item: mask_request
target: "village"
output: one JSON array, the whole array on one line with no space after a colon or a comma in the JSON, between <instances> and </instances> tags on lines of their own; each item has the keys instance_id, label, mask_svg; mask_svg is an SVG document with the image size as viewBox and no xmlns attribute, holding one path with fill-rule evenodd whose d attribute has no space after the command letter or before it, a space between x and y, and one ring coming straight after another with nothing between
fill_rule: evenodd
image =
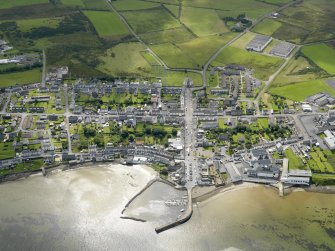
<instances>
[{"instance_id":1,"label":"village","mask_svg":"<svg viewBox=\"0 0 335 251\"><path fill-rule=\"evenodd\" d=\"M108 81L79 79L71 83L63 80L63 76L68 73L68 67L54 68L47 75L45 83L9 87L2 90L0 97L1 110L0 143L2 155L0 162L1 175L6 175L48 168L61 164L72 166L80 163L114 161L126 164L134 164L145 163L150 164L166 179L183 186L218 186L245 181L266 184L311 185L314 172L332 174L334 170L328 161L332 158L331 150L335 150L334 122L335 113L325 107L333 102L333 98L325 92L315 95L298 105L299 108L287 114L284 109L280 114L258 112L254 102L246 99L253 96L252 90L259 88L261 82L253 78L249 71L241 66L231 65L214 69L220 73L220 89L212 89L209 96L203 88L194 88L190 79L185 79L183 87L164 87L161 82ZM189 121L184 114L193 113ZM314 124L303 122L307 119L312 120Z\"/></svg>"}]
</instances>

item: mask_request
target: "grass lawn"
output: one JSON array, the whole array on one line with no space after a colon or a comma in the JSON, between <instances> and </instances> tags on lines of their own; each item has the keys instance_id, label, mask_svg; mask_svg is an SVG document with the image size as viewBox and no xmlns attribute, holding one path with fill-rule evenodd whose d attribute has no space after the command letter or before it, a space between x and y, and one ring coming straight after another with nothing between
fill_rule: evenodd
<instances>
[{"instance_id":1,"label":"grass lawn","mask_svg":"<svg viewBox=\"0 0 335 251\"><path fill-rule=\"evenodd\" d=\"M325 44L318 44L316 45L312 45L303 47L302 50L303 54L309 58L319 66L330 74L335 75L335 49L334 49L330 47Z\"/></svg>"},{"instance_id":2,"label":"grass lawn","mask_svg":"<svg viewBox=\"0 0 335 251\"><path fill-rule=\"evenodd\" d=\"M285 150L285 154L289 161L289 169L305 169L308 167L306 166L305 166L300 158L294 154L293 150L291 148L287 148L289 149Z\"/></svg>"},{"instance_id":3,"label":"grass lawn","mask_svg":"<svg viewBox=\"0 0 335 251\"><path fill-rule=\"evenodd\" d=\"M63 18L61 17L56 17L52 18L43 18L31 19L27 19L17 20L16 22L20 31L24 32L28 32L34 28L45 27L52 28L56 28L60 22Z\"/></svg>"},{"instance_id":4,"label":"grass lawn","mask_svg":"<svg viewBox=\"0 0 335 251\"><path fill-rule=\"evenodd\" d=\"M313 173L312 177L312 181L314 184L323 185L335 185L335 174L325 174Z\"/></svg>"},{"instance_id":5,"label":"grass lawn","mask_svg":"<svg viewBox=\"0 0 335 251\"><path fill-rule=\"evenodd\" d=\"M126 27L116 14L112 12L96 11L84 11L84 14L89 18L96 30L99 36L102 37L108 38L109 37L113 38L116 37L116 38L128 35L129 33L128 29Z\"/></svg>"},{"instance_id":6,"label":"grass lawn","mask_svg":"<svg viewBox=\"0 0 335 251\"><path fill-rule=\"evenodd\" d=\"M255 70L254 76L261 80L266 80L283 64L284 60L279 58L266 56L258 53L253 52L249 52L245 50L229 46L222 51L211 65L216 66L223 66L227 64L238 64Z\"/></svg>"},{"instance_id":7,"label":"grass lawn","mask_svg":"<svg viewBox=\"0 0 335 251\"><path fill-rule=\"evenodd\" d=\"M14 7L18 6L22 6L29 5L38 4L49 3L49 1L47 0L28 0L30 1L24 0L1 0L0 3L0 9L5 9Z\"/></svg>"},{"instance_id":8,"label":"grass lawn","mask_svg":"<svg viewBox=\"0 0 335 251\"><path fill-rule=\"evenodd\" d=\"M225 25L223 21L218 15L215 10L196 8L189 8L183 7L182 10L181 21L194 32L197 36L202 36L225 32L229 31Z\"/></svg>"},{"instance_id":9,"label":"grass lawn","mask_svg":"<svg viewBox=\"0 0 335 251\"><path fill-rule=\"evenodd\" d=\"M103 72L115 76L146 76L150 75L151 70L151 66L145 58L141 55L141 51L145 51L145 47L142 44L133 42L135 43L123 43L119 44L112 48L108 49L106 55L99 57L103 63L98 66L98 69Z\"/></svg>"},{"instance_id":10,"label":"grass lawn","mask_svg":"<svg viewBox=\"0 0 335 251\"><path fill-rule=\"evenodd\" d=\"M296 101L302 101L307 97L313 95L317 93L326 91L332 95L335 95L335 90L327 84L322 80L314 80L310 81L298 83L297 83L269 89L269 93L287 98Z\"/></svg>"},{"instance_id":11,"label":"grass lawn","mask_svg":"<svg viewBox=\"0 0 335 251\"><path fill-rule=\"evenodd\" d=\"M22 72L8 73L4 74L0 74L0 87L5 87L12 86L18 84L24 84L40 82L42 78L41 74L42 76L41 69L35 69Z\"/></svg>"},{"instance_id":12,"label":"grass lawn","mask_svg":"<svg viewBox=\"0 0 335 251\"><path fill-rule=\"evenodd\" d=\"M160 6L159 5L159 3L153 2L149 2L138 0L117 0L111 2L116 9L120 11L131 10L139 10L152 8Z\"/></svg>"},{"instance_id":13,"label":"grass lawn","mask_svg":"<svg viewBox=\"0 0 335 251\"><path fill-rule=\"evenodd\" d=\"M180 27L181 25L172 15L171 13L162 7L158 7L151 9L146 10L130 11L126 11L122 13L125 18L130 25L135 31L137 33L144 33L169 29Z\"/></svg>"},{"instance_id":14,"label":"grass lawn","mask_svg":"<svg viewBox=\"0 0 335 251\"><path fill-rule=\"evenodd\" d=\"M75 6L84 7L85 6L83 2L80 0L61 0L61 2L65 5L71 6Z\"/></svg>"},{"instance_id":15,"label":"grass lawn","mask_svg":"<svg viewBox=\"0 0 335 251\"><path fill-rule=\"evenodd\" d=\"M269 127L268 120L268 118L259 118L258 117L257 122L259 126L260 127L264 129Z\"/></svg>"},{"instance_id":16,"label":"grass lawn","mask_svg":"<svg viewBox=\"0 0 335 251\"><path fill-rule=\"evenodd\" d=\"M281 27L282 23L274 20L275 19L265 19L265 20L255 26L252 30L254 32L270 36L278 29Z\"/></svg>"}]
</instances>

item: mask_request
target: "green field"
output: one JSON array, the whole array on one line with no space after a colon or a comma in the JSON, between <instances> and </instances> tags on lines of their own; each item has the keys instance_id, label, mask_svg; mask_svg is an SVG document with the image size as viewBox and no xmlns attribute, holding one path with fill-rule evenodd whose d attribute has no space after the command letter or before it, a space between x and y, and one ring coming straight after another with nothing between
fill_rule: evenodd
<instances>
[{"instance_id":1,"label":"green field","mask_svg":"<svg viewBox=\"0 0 335 251\"><path fill-rule=\"evenodd\" d=\"M289 148L285 150L285 154L289 161L289 169L305 169L308 167L304 165L302 161L298 156L294 154L293 150L290 148Z\"/></svg>"},{"instance_id":2,"label":"green field","mask_svg":"<svg viewBox=\"0 0 335 251\"><path fill-rule=\"evenodd\" d=\"M80 0L61 0L61 1L64 5L75 6L83 7L85 6L83 2Z\"/></svg>"},{"instance_id":3,"label":"green field","mask_svg":"<svg viewBox=\"0 0 335 251\"><path fill-rule=\"evenodd\" d=\"M34 70L30 70L22 72L10 73L4 74L0 74L0 87L5 87L12 86L18 84L24 84L40 82L42 78L41 70L39 69L32 69Z\"/></svg>"},{"instance_id":4,"label":"green field","mask_svg":"<svg viewBox=\"0 0 335 251\"><path fill-rule=\"evenodd\" d=\"M238 14L245 13L250 18L254 19L258 18L263 15L272 11L277 6L268 4L261 1L253 0L183 0L183 6L188 7L207 8L209 7L218 11L220 17L228 16L232 16L236 17Z\"/></svg>"},{"instance_id":5,"label":"green field","mask_svg":"<svg viewBox=\"0 0 335 251\"><path fill-rule=\"evenodd\" d=\"M172 43L174 44L179 43L186 42L195 38L195 36L182 26L176 28L160 31L151 32L142 34L141 37L146 43L151 44Z\"/></svg>"},{"instance_id":6,"label":"green field","mask_svg":"<svg viewBox=\"0 0 335 251\"><path fill-rule=\"evenodd\" d=\"M177 19L179 15L179 5L171 5L166 4L164 5Z\"/></svg>"},{"instance_id":7,"label":"green field","mask_svg":"<svg viewBox=\"0 0 335 251\"><path fill-rule=\"evenodd\" d=\"M99 36L104 37L113 37L111 38L118 37L116 38L121 37L129 34L129 32L125 25L123 23L116 14L112 12L96 11L84 11L84 13L90 20L94 26Z\"/></svg>"},{"instance_id":8,"label":"green field","mask_svg":"<svg viewBox=\"0 0 335 251\"><path fill-rule=\"evenodd\" d=\"M112 1L113 6L118 10L120 11L131 10L138 10L152 8L157 7L160 5L157 3L153 2L149 2L138 0L115 0L117 1Z\"/></svg>"},{"instance_id":9,"label":"green field","mask_svg":"<svg viewBox=\"0 0 335 251\"><path fill-rule=\"evenodd\" d=\"M195 86L201 86L202 84L202 76L199 74L191 72L187 72L171 71L167 71L166 74L162 80L164 86L183 86L185 78L189 78L192 79L194 87Z\"/></svg>"},{"instance_id":10,"label":"green field","mask_svg":"<svg viewBox=\"0 0 335 251\"><path fill-rule=\"evenodd\" d=\"M222 51L211 65L216 66L223 66L227 64L238 64L255 70L254 76L259 79L266 80L283 64L284 60L276 57L271 57L257 53L253 52L249 52L245 50L229 46Z\"/></svg>"},{"instance_id":11,"label":"green field","mask_svg":"<svg viewBox=\"0 0 335 251\"><path fill-rule=\"evenodd\" d=\"M101 57L100 59L103 63L98 66L98 69L105 73L110 74L114 76L145 76L150 75L151 69L151 65L147 61L141 54L140 52L145 50L145 48L142 44L138 43L121 43L114 47L113 47L107 51L106 55Z\"/></svg>"},{"instance_id":12,"label":"green field","mask_svg":"<svg viewBox=\"0 0 335 251\"><path fill-rule=\"evenodd\" d=\"M276 21L273 19L266 19L260 23L253 28L252 31L258 33L270 36L277 30L281 27L282 24L280 22Z\"/></svg>"},{"instance_id":13,"label":"green field","mask_svg":"<svg viewBox=\"0 0 335 251\"><path fill-rule=\"evenodd\" d=\"M59 25L60 21L64 18L60 17L61 18L57 17L53 18L43 18L31 19L27 19L17 20L16 23L21 32L28 32L35 28L44 27L52 28L56 28Z\"/></svg>"},{"instance_id":14,"label":"green field","mask_svg":"<svg viewBox=\"0 0 335 251\"><path fill-rule=\"evenodd\" d=\"M302 101L309 96L313 95L320 92L327 92L335 96L335 90L327 84L322 80L313 80L311 81L303 82L299 83L291 84L279 87L271 88L269 90L270 93L276 95L288 98L289 99L296 101Z\"/></svg>"},{"instance_id":15,"label":"green field","mask_svg":"<svg viewBox=\"0 0 335 251\"><path fill-rule=\"evenodd\" d=\"M213 34L227 32L228 30L223 21L214 10L203 9L197 8L186 8L182 8L181 21L188 27L197 35L200 36L211 35Z\"/></svg>"},{"instance_id":16,"label":"green field","mask_svg":"<svg viewBox=\"0 0 335 251\"><path fill-rule=\"evenodd\" d=\"M12 142L6 142L8 143L2 142L0 144L0 160L7 159L14 157L15 157L15 152L12 145Z\"/></svg>"},{"instance_id":17,"label":"green field","mask_svg":"<svg viewBox=\"0 0 335 251\"><path fill-rule=\"evenodd\" d=\"M319 45L314 45L306 46L302 48L302 53L310 59L320 67L326 71L330 74L335 75L335 49L332 48L324 44L317 44Z\"/></svg>"},{"instance_id":18,"label":"green field","mask_svg":"<svg viewBox=\"0 0 335 251\"><path fill-rule=\"evenodd\" d=\"M335 38L335 32L334 28L335 24L334 14L335 10L335 1L323 0L304 0L287 8L280 12L281 15L279 16L278 21L282 22L282 26L277 31L273 33L273 37L280 39L297 43L306 43L327 40Z\"/></svg>"},{"instance_id":19,"label":"green field","mask_svg":"<svg viewBox=\"0 0 335 251\"><path fill-rule=\"evenodd\" d=\"M130 11L126 11L122 13L125 18L130 25L135 31L137 33L144 33L169 29L180 27L181 25L165 8L161 7L146 10Z\"/></svg>"},{"instance_id":20,"label":"green field","mask_svg":"<svg viewBox=\"0 0 335 251\"><path fill-rule=\"evenodd\" d=\"M32 0L26 1L28 0L1 0L0 3L0 9L5 9L20 6L31 5L36 4L40 4L47 3L50 1L46 0Z\"/></svg>"},{"instance_id":21,"label":"green field","mask_svg":"<svg viewBox=\"0 0 335 251\"><path fill-rule=\"evenodd\" d=\"M227 33L219 37L218 35L203 37L194 39L188 42L176 44L169 43L156 45L151 46L154 52L158 54L169 67L178 68L188 68L201 69L202 67L209 58L214 53L220 48L229 42L237 34L233 33ZM178 60L175 59L178 58Z\"/></svg>"}]
</instances>

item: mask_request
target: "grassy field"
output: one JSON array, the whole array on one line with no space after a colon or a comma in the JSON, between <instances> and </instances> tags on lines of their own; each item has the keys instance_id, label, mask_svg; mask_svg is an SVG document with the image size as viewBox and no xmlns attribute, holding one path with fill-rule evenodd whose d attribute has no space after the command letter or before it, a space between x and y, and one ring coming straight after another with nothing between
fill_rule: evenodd
<instances>
[{"instance_id":1,"label":"grassy field","mask_svg":"<svg viewBox=\"0 0 335 251\"><path fill-rule=\"evenodd\" d=\"M335 10L335 2L326 0L305 0L282 11L278 21L280 21L284 24L272 35L276 38L299 43L304 43L320 41L335 38L335 31L333 28L335 24L334 14Z\"/></svg>"},{"instance_id":2,"label":"grassy field","mask_svg":"<svg viewBox=\"0 0 335 251\"><path fill-rule=\"evenodd\" d=\"M293 150L290 148L289 148L285 150L285 154L289 161L289 169L305 169L308 167L306 166L305 166L300 158L294 154Z\"/></svg>"},{"instance_id":3,"label":"grassy field","mask_svg":"<svg viewBox=\"0 0 335 251\"><path fill-rule=\"evenodd\" d=\"M173 44L185 42L189 41L195 38L195 36L182 26L176 28L160 31L151 32L142 34L141 37L146 43L151 44L174 43Z\"/></svg>"},{"instance_id":4,"label":"grassy field","mask_svg":"<svg viewBox=\"0 0 335 251\"><path fill-rule=\"evenodd\" d=\"M312 45L303 47L302 49L302 53L309 58L320 67L326 71L330 74L335 75L335 49L332 48L324 44L318 44L316 45Z\"/></svg>"},{"instance_id":5,"label":"grassy field","mask_svg":"<svg viewBox=\"0 0 335 251\"><path fill-rule=\"evenodd\" d=\"M83 2L80 0L61 0L61 2L65 5L71 6L75 6L84 7L85 6Z\"/></svg>"},{"instance_id":6,"label":"grassy field","mask_svg":"<svg viewBox=\"0 0 335 251\"><path fill-rule=\"evenodd\" d=\"M27 19L17 20L16 23L21 32L28 32L35 28L44 27L52 28L56 28L60 22L63 18L61 17L57 17L53 18L43 18L31 19Z\"/></svg>"},{"instance_id":7,"label":"grassy field","mask_svg":"<svg viewBox=\"0 0 335 251\"><path fill-rule=\"evenodd\" d=\"M317 93L326 91L327 92L335 96L335 90L327 84L322 80L314 80L310 81L304 82L299 83L291 84L279 87L277 87L269 89L269 93L287 98L295 101L302 101L307 97L313 95Z\"/></svg>"},{"instance_id":8,"label":"grassy field","mask_svg":"<svg viewBox=\"0 0 335 251\"><path fill-rule=\"evenodd\" d=\"M274 20L275 19L266 19L260 23L253 28L252 31L258 33L270 36L277 30L281 27L282 23L279 22Z\"/></svg>"},{"instance_id":9,"label":"grassy field","mask_svg":"<svg viewBox=\"0 0 335 251\"><path fill-rule=\"evenodd\" d=\"M191 72L187 72L167 71L165 76L162 80L163 85L166 86L183 86L183 85L185 78L188 78L192 79L194 87L195 86L201 86L202 84L202 76L199 74Z\"/></svg>"},{"instance_id":10,"label":"grassy field","mask_svg":"<svg viewBox=\"0 0 335 251\"><path fill-rule=\"evenodd\" d=\"M199 8L186 8L182 8L181 21L195 33L196 35L201 36L209 35L219 33L227 32L228 30L223 21L214 10L203 9Z\"/></svg>"},{"instance_id":11,"label":"grassy field","mask_svg":"<svg viewBox=\"0 0 335 251\"><path fill-rule=\"evenodd\" d=\"M212 64L214 66L223 66L227 64L238 64L255 70L254 76L259 79L263 80L267 80L283 63L283 59L268 56L253 52L248 52L245 50L229 46L222 51Z\"/></svg>"},{"instance_id":12,"label":"grassy field","mask_svg":"<svg viewBox=\"0 0 335 251\"><path fill-rule=\"evenodd\" d=\"M5 9L20 6L31 5L36 4L40 4L47 3L50 1L46 0L28 0L30 1L24 0L1 0L0 5L0 9Z\"/></svg>"},{"instance_id":13,"label":"grassy field","mask_svg":"<svg viewBox=\"0 0 335 251\"><path fill-rule=\"evenodd\" d=\"M22 72L10 73L4 74L0 74L0 87L5 87L12 86L18 84L23 84L40 82L42 77L41 76L41 69L32 69L34 70L30 70Z\"/></svg>"},{"instance_id":14,"label":"grassy field","mask_svg":"<svg viewBox=\"0 0 335 251\"><path fill-rule=\"evenodd\" d=\"M12 146L12 142L1 142L0 145L0 160L11 158L15 156L15 152Z\"/></svg>"},{"instance_id":15,"label":"grassy field","mask_svg":"<svg viewBox=\"0 0 335 251\"><path fill-rule=\"evenodd\" d=\"M106 1L104 0L82 0L83 4L84 2L85 8L86 8L94 10L109 10L110 8Z\"/></svg>"},{"instance_id":16,"label":"grassy field","mask_svg":"<svg viewBox=\"0 0 335 251\"><path fill-rule=\"evenodd\" d=\"M103 37L108 38L108 37L115 38L121 37L129 34L129 32L125 25L123 23L116 14L112 12L96 11L84 11L84 13L90 20L94 26L99 36Z\"/></svg>"},{"instance_id":17,"label":"grassy field","mask_svg":"<svg viewBox=\"0 0 335 251\"><path fill-rule=\"evenodd\" d=\"M159 6L159 3L142 1L140 0L115 0L117 1L112 1L113 6L118 10L120 11L131 10L139 10L157 7Z\"/></svg>"},{"instance_id":18,"label":"grassy field","mask_svg":"<svg viewBox=\"0 0 335 251\"><path fill-rule=\"evenodd\" d=\"M297 56L299 57L293 57L277 77L271 85L273 87L277 87L285 85L294 83L307 81L324 78L328 76L328 74L317 66L310 62L309 60L302 56Z\"/></svg>"},{"instance_id":19,"label":"grassy field","mask_svg":"<svg viewBox=\"0 0 335 251\"><path fill-rule=\"evenodd\" d=\"M237 34L234 33L228 33L221 36L216 35L198 38L192 40L188 42L176 44L176 45L169 43L157 45L153 45L152 48L164 61L168 66L175 68L190 68L201 69L204 64L209 58L210 56L227 43ZM178 58L178 60L175 59Z\"/></svg>"},{"instance_id":20,"label":"grassy field","mask_svg":"<svg viewBox=\"0 0 335 251\"><path fill-rule=\"evenodd\" d=\"M230 45L233 47L241 49L245 49L246 46L257 34L251 32L247 32L233 43Z\"/></svg>"},{"instance_id":21,"label":"grassy field","mask_svg":"<svg viewBox=\"0 0 335 251\"><path fill-rule=\"evenodd\" d=\"M176 28L181 26L179 22L165 9L161 7L145 10L131 11L127 11L123 12L123 15L129 23L136 33L144 33L163 30L168 29Z\"/></svg>"},{"instance_id":22,"label":"grassy field","mask_svg":"<svg viewBox=\"0 0 335 251\"><path fill-rule=\"evenodd\" d=\"M179 5L171 5L166 4L164 5L177 19L179 15Z\"/></svg>"},{"instance_id":23,"label":"grassy field","mask_svg":"<svg viewBox=\"0 0 335 251\"><path fill-rule=\"evenodd\" d=\"M103 63L98 66L98 69L105 73L110 74L114 76L145 76L150 75L151 65L147 61L141 54L140 52L145 50L145 48L142 44L138 43L121 43L112 48L107 51L106 55L99 58Z\"/></svg>"},{"instance_id":24,"label":"grassy field","mask_svg":"<svg viewBox=\"0 0 335 251\"><path fill-rule=\"evenodd\" d=\"M191 7L204 8L208 8L209 5L210 8L218 10L219 15L223 17L224 16L232 16L236 17L238 14L245 13L250 18L255 19L263 15L272 11L276 6L265 3L261 1L253 0L183 0L183 6Z\"/></svg>"}]
</instances>

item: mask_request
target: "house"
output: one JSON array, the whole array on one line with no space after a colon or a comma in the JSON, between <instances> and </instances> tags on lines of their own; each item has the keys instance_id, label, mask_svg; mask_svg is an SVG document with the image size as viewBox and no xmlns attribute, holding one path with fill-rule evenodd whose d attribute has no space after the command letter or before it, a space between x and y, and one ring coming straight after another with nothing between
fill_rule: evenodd
<instances>
[{"instance_id":1,"label":"house","mask_svg":"<svg viewBox=\"0 0 335 251\"><path fill-rule=\"evenodd\" d=\"M262 160L270 158L268 156L268 155L267 151L264 149L252 149L250 153L252 160Z\"/></svg>"}]
</instances>

